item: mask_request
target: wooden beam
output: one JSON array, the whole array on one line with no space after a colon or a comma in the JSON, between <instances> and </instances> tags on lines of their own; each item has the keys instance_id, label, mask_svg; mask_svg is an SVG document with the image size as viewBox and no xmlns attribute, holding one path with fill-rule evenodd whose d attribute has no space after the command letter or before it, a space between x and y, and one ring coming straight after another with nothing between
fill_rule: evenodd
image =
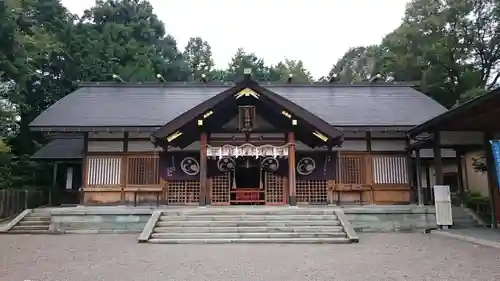
<instances>
[{"instance_id":1,"label":"wooden beam","mask_svg":"<svg viewBox=\"0 0 500 281\"><path fill-rule=\"evenodd\" d=\"M412 151L413 151L410 147L410 139L406 137L406 155L407 181L409 186L412 191L410 194L410 200L415 203L415 187L413 175L414 175Z\"/></svg>"},{"instance_id":2,"label":"wooden beam","mask_svg":"<svg viewBox=\"0 0 500 281\"><path fill-rule=\"evenodd\" d=\"M128 152L128 147L130 139L129 136L129 132L125 132L124 134L123 145L123 150L124 152Z\"/></svg>"},{"instance_id":3,"label":"wooden beam","mask_svg":"<svg viewBox=\"0 0 500 281\"><path fill-rule=\"evenodd\" d=\"M288 154L289 166L288 180L289 188L289 198L288 202L290 206L295 206L296 204L296 179L295 170L296 172L295 165L295 136L293 132L288 133L289 150Z\"/></svg>"},{"instance_id":4,"label":"wooden beam","mask_svg":"<svg viewBox=\"0 0 500 281\"><path fill-rule=\"evenodd\" d=\"M125 136L124 138L88 138L89 141L95 141L110 142L125 141L126 138L129 141L146 141L150 142L151 140L148 138L133 138ZM124 133L128 135L128 132L126 132Z\"/></svg>"},{"instance_id":5,"label":"wooden beam","mask_svg":"<svg viewBox=\"0 0 500 281\"><path fill-rule=\"evenodd\" d=\"M415 166L416 175L417 193L417 201L419 206L423 205L424 204L423 191L422 193L421 171L420 150L418 149L414 152L416 153Z\"/></svg>"},{"instance_id":6,"label":"wooden beam","mask_svg":"<svg viewBox=\"0 0 500 281\"><path fill-rule=\"evenodd\" d=\"M372 150L372 141L371 132L367 131L369 132L366 132L367 149L368 152L371 152ZM344 138L344 141L349 140L349 138Z\"/></svg>"},{"instance_id":7,"label":"wooden beam","mask_svg":"<svg viewBox=\"0 0 500 281\"><path fill-rule=\"evenodd\" d=\"M455 150L456 154L456 160L458 173L457 173L459 189L460 203L463 204L465 203L465 195L466 197L463 175L463 162L462 164L463 158L462 160L463 153L461 150L457 149Z\"/></svg>"},{"instance_id":8,"label":"wooden beam","mask_svg":"<svg viewBox=\"0 0 500 281\"><path fill-rule=\"evenodd\" d=\"M429 204L433 203L432 202L432 195L433 197L431 186L430 168L430 164L426 164L425 166L425 170L426 182L427 188L425 193L426 199L424 203Z\"/></svg>"},{"instance_id":9,"label":"wooden beam","mask_svg":"<svg viewBox=\"0 0 500 281\"><path fill-rule=\"evenodd\" d=\"M79 195L80 202L78 203L83 204L85 203L85 190L87 189L88 185L88 158L88 141L89 133L87 132L85 133L84 134L84 142L82 154L82 185L83 193L80 197Z\"/></svg>"}]
</instances>

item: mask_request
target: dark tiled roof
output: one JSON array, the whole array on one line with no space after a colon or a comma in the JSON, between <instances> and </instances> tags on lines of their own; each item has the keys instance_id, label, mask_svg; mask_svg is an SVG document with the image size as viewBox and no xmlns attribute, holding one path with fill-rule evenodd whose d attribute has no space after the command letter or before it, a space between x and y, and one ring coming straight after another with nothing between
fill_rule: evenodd
<instances>
[{"instance_id":1,"label":"dark tiled roof","mask_svg":"<svg viewBox=\"0 0 500 281\"><path fill-rule=\"evenodd\" d=\"M447 130L445 129L454 130L458 128L465 131L496 131L498 126L492 127L488 120L490 121L495 120L492 124L497 125L497 112L500 102L500 88L497 88L489 92L473 99L431 119L411 129L408 133L412 137L422 133L431 131L437 128ZM480 114L482 120L486 120L486 122L478 122L481 120L473 120Z\"/></svg>"},{"instance_id":2,"label":"dark tiled roof","mask_svg":"<svg viewBox=\"0 0 500 281\"><path fill-rule=\"evenodd\" d=\"M109 85L84 86L63 98L41 114L31 123L31 127L96 127L103 126L116 127L161 126L200 103L228 89L231 85L139 85ZM286 98L335 126L415 126L446 111L444 107L422 93L408 86L400 85L333 85L329 84L315 85L260 85Z\"/></svg>"},{"instance_id":3,"label":"dark tiled roof","mask_svg":"<svg viewBox=\"0 0 500 281\"><path fill-rule=\"evenodd\" d=\"M67 139L69 138L63 138L59 139L55 139L50 142L39 150L31 157L33 159L44 160L55 159L53 160L62 159L81 159L84 145L84 141L83 138Z\"/></svg>"}]
</instances>

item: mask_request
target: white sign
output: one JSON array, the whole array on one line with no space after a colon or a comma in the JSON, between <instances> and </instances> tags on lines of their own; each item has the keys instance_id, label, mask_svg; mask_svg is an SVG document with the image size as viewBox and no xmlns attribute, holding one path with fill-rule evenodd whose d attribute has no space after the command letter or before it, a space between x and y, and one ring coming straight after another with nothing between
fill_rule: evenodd
<instances>
[{"instance_id":1,"label":"white sign","mask_svg":"<svg viewBox=\"0 0 500 281\"><path fill-rule=\"evenodd\" d=\"M436 221L438 226L450 226L453 224L452 215L451 200L451 196L450 187L446 185L435 185L433 188L436 213Z\"/></svg>"},{"instance_id":2,"label":"white sign","mask_svg":"<svg viewBox=\"0 0 500 281\"><path fill-rule=\"evenodd\" d=\"M225 145L221 147L217 147L207 146L207 157L215 157L219 158L226 157L234 157L236 158L242 156L252 156L257 158L262 157L270 156L275 157L288 157L288 145L280 146L265 145L259 146L255 146L251 144L244 144L240 146Z\"/></svg>"}]
</instances>

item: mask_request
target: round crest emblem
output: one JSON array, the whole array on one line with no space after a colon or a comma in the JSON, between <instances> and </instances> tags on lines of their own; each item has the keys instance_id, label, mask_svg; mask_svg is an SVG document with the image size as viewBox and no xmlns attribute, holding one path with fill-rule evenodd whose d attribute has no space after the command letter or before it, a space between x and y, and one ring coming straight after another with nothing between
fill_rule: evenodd
<instances>
[{"instance_id":1,"label":"round crest emblem","mask_svg":"<svg viewBox=\"0 0 500 281\"><path fill-rule=\"evenodd\" d=\"M279 166L279 160L273 157L265 157L261 163L262 168L268 171L274 172L278 170Z\"/></svg>"},{"instance_id":2,"label":"round crest emblem","mask_svg":"<svg viewBox=\"0 0 500 281\"><path fill-rule=\"evenodd\" d=\"M193 176L198 174L200 169L200 165L198 161L195 158L191 157L186 157L181 161L180 165L181 169L185 174Z\"/></svg>"},{"instance_id":3,"label":"round crest emblem","mask_svg":"<svg viewBox=\"0 0 500 281\"><path fill-rule=\"evenodd\" d=\"M316 167L316 163L315 162L312 158L308 157L305 157L301 159L300 160L297 164L296 170L298 174L305 176L309 175L313 172Z\"/></svg>"},{"instance_id":4,"label":"round crest emblem","mask_svg":"<svg viewBox=\"0 0 500 281\"><path fill-rule=\"evenodd\" d=\"M219 159L217 163L217 166L220 171L225 172L235 169L236 165L234 158L230 157L224 157L220 159Z\"/></svg>"}]
</instances>

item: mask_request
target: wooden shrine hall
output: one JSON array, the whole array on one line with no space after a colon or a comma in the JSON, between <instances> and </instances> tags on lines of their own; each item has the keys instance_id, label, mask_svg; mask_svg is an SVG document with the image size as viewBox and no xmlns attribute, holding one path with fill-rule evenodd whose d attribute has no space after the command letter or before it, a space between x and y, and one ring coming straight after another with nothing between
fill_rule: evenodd
<instances>
[{"instance_id":1,"label":"wooden shrine hall","mask_svg":"<svg viewBox=\"0 0 500 281\"><path fill-rule=\"evenodd\" d=\"M263 84L253 80L250 74L246 74L244 80L231 84L195 83L131 84L115 82L85 83L46 110L31 123L32 130L42 131L52 138L52 142L38 152L39 159L64 161L64 142L72 141L71 154L80 156L81 169L72 169L72 177L80 173L81 182L59 188L82 193L79 204L106 204L149 203L156 201L171 205L261 205L334 204L409 204L414 196L410 183L413 176L412 161L406 132L415 126L446 111L444 107L410 86L396 83L367 83L356 85L342 85L330 83L302 84ZM58 142L58 151L49 148L53 142Z\"/></svg>"}]
</instances>

